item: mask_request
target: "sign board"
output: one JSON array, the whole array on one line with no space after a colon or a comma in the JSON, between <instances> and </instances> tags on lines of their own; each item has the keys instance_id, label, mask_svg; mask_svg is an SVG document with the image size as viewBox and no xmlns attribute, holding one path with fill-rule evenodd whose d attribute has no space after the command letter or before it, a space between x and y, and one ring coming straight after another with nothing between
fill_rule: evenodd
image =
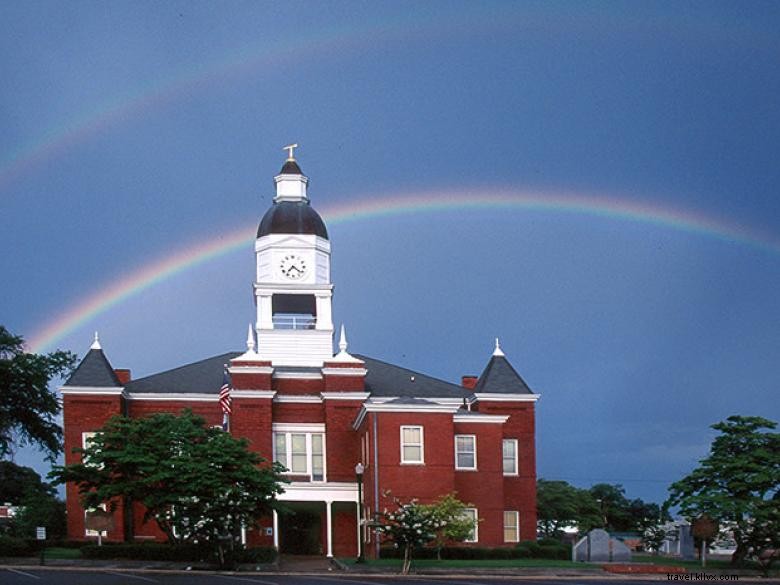
<instances>
[{"instance_id":1,"label":"sign board","mask_svg":"<svg viewBox=\"0 0 780 585\"><path fill-rule=\"evenodd\" d=\"M692 534L701 540L708 541L716 537L718 533L718 522L705 514L704 514L692 521Z\"/></svg>"},{"instance_id":2,"label":"sign board","mask_svg":"<svg viewBox=\"0 0 780 585\"><path fill-rule=\"evenodd\" d=\"M36 527L36 539L39 540L46 540L46 528L44 527Z\"/></svg>"},{"instance_id":3,"label":"sign board","mask_svg":"<svg viewBox=\"0 0 780 585\"><path fill-rule=\"evenodd\" d=\"M104 510L98 509L99 510L88 511L86 512L85 521L85 527L90 530L101 532L106 532L114 529L114 521L112 513Z\"/></svg>"}]
</instances>

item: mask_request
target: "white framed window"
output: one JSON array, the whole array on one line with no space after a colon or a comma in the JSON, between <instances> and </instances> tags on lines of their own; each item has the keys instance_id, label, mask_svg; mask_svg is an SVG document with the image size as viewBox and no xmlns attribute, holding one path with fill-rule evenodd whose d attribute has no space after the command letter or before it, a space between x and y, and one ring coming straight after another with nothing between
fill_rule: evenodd
<instances>
[{"instance_id":1,"label":"white framed window","mask_svg":"<svg viewBox=\"0 0 780 585\"><path fill-rule=\"evenodd\" d=\"M87 432L82 432L82 449L86 449L85 450L91 446L93 439L98 432L92 431ZM89 465L89 462L84 454L82 452L82 463L85 465ZM104 468L102 464L96 467L100 469ZM90 536L97 536L97 532L96 532Z\"/></svg>"},{"instance_id":2,"label":"white framed window","mask_svg":"<svg viewBox=\"0 0 780 585\"><path fill-rule=\"evenodd\" d=\"M478 512L476 508L465 508L463 511L463 516L471 522L473 527L471 533L463 541L469 543L474 543L478 542Z\"/></svg>"},{"instance_id":3,"label":"white framed window","mask_svg":"<svg viewBox=\"0 0 780 585\"><path fill-rule=\"evenodd\" d=\"M424 464L424 447L423 426L400 426L401 452L401 464Z\"/></svg>"},{"instance_id":4,"label":"white framed window","mask_svg":"<svg viewBox=\"0 0 780 585\"><path fill-rule=\"evenodd\" d=\"M504 519L504 542L519 542L519 511L504 511L503 515Z\"/></svg>"},{"instance_id":5,"label":"white framed window","mask_svg":"<svg viewBox=\"0 0 780 585\"><path fill-rule=\"evenodd\" d=\"M502 450L503 472L504 475L518 475L518 443L517 439L503 439L502 444Z\"/></svg>"},{"instance_id":6,"label":"white framed window","mask_svg":"<svg viewBox=\"0 0 780 585\"><path fill-rule=\"evenodd\" d=\"M455 435L455 468L459 470L477 470L477 465L476 440L476 435Z\"/></svg>"},{"instance_id":7,"label":"white framed window","mask_svg":"<svg viewBox=\"0 0 780 585\"><path fill-rule=\"evenodd\" d=\"M304 429L286 431L274 430L274 460L286 468L288 474L295 475L309 476L310 480L314 482L325 481L326 476L325 463L325 442L324 433L310 432Z\"/></svg>"}]
</instances>

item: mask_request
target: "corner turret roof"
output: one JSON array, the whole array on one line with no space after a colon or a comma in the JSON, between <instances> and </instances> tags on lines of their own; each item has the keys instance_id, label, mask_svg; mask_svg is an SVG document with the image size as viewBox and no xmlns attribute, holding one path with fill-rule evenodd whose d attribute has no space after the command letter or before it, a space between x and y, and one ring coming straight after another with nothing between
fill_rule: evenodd
<instances>
[{"instance_id":1,"label":"corner turret roof","mask_svg":"<svg viewBox=\"0 0 780 585\"><path fill-rule=\"evenodd\" d=\"M66 386L95 387L105 388L110 387L121 387L122 385L102 349L93 344L93 348L89 350L76 369L68 379L64 385Z\"/></svg>"},{"instance_id":2,"label":"corner turret roof","mask_svg":"<svg viewBox=\"0 0 780 585\"><path fill-rule=\"evenodd\" d=\"M497 352L492 355L485 369L480 376L473 390L474 394L483 393L520 394L533 394L533 393L522 377L518 374L503 354Z\"/></svg>"}]
</instances>

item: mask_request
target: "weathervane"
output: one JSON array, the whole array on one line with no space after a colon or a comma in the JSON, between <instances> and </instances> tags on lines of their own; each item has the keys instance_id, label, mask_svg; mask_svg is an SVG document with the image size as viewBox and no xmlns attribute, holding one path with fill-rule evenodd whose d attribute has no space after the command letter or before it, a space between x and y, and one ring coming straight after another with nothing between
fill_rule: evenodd
<instances>
[{"instance_id":1,"label":"weathervane","mask_svg":"<svg viewBox=\"0 0 780 585\"><path fill-rule=\"evenodd\" d=\"M284 147L283 146L283 150L287 150L288 152L288 156L287 160L290 161L295 161L294 153L294 149L298 147L297 143L293 144L291 144Z\"/></svg>"}]
</instances>

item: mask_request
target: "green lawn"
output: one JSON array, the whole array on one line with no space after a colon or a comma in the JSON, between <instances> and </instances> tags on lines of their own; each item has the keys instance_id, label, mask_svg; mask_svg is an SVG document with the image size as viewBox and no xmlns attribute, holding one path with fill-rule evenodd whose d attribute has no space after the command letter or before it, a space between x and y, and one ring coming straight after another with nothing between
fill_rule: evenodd
<instances>
[{"instance_id":1,"label":"green lawn","mask_svg":"<svg viewBox=\"0 0 780 585\"><path fill-rule=\"evenodd\" d=\"M81 551L76 548L49 547L45 549L45 559L76 559L81 558Z\"/></svg>"},{"instance_id":2,"label":"green lawn","mask_svg":"<svg viewBox=\"0 0 780 585\"><path fill-rule=\"evenodd\" d=\"M422 559L413 561L413 567L426 568L530 568L538 567L553 568L571 568L600 570L600 565L561 560L545 559L515 559L463 560L444 559L440 561L435 559ZM402 559L367 559L365 564L376 566L401 567ZM355 565L355 558L340 559L345 565Z\"/></svg>"}]
</instances>

